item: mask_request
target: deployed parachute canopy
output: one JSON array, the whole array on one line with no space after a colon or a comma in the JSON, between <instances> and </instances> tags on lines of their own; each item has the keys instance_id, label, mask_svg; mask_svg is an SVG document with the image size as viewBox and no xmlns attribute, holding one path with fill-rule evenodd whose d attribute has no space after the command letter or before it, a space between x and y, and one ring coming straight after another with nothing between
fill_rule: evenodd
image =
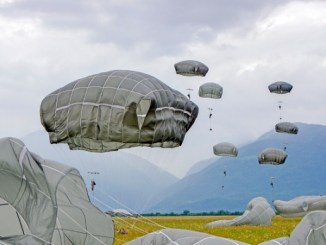
<instances>
[{"instance_id":1,"label":"deployed parachute canopy","mask_svg":"<svg viewBox=\"0 0 326 245\"><path fill-rule=\"evenodd\" d=\"M276 215L274 211L270 205L265 198L261 197L257 197L255 198L254 198L248 203L247 208L242 216L240 216L232 220L220 220L212 222L207 224L208 227L231 226L248 225L271 225L272 223L272 218Z\"/></svg>"},{"instance_id":2,"label":"deployed parachute canopy","mask_svg":"<svg viewBox=\"0 0 326 245\"><path fill-rule=\"evenodd\" d=\"M246 245L246 243L241 242L237 241L204 233L195 231L180 229L174 229L170 228L168 229L164 229L156 231L135 239L124 244L127 245L151 245L155 244L160 245L173 245L177 244L182 245L193 245L197 244L204 245L235 245L233 244L242 245Z\"/></svg>"},{"instance_id":3,"label":"deployed parachute canopy","mask_svg":"<svg viewBox=\"0 0 326 245\"><path fill-rule=\"evenodd\" d=\"M227 156L236 157L238 155L238 151L236 147L232 144L227 142L221 142L223 143L219 143L213 146L213 151L215 155L220 156Z\"/></svg>"},{"instance_id":4,"label":"deployed parachute canopy","mask_svg":"<svg viewBox=\"0 0 326 245\"><path fill-rule=\"evenodd\" d=\"M199 87L199 97L206 98L219 99L222 97L223 91L223 87L216 83L205 83Z\"/></svg>"},{"instance_id":5,"label":"deployed parachute canopy","mask_svg":"<svg viewBox=\"0 0 326 245\"><path fill-rule=\"evenodd\" d=\"M137 146L161 147L168 148L176 147L181 145L187 132L194 122L198 114L198 107L181 93L171 88L159 80L149 75L140 72L123 70L116 70L92 75L72 82L46 96L42 101L40 110L41 122L49 134L51 143L67 143L71 149L78 149L96 152L105 152Z\"/></svg>"},{"instance_id":6,"label":"deployed parachute canopy","mask_svg":"<svg viewBox=\"0 0 326 245\"><path fill-rule=\"evenodd\" d=\"M186 76L205 76L209 69L208 68L206 65L198 61L192 60L186 60L176 63L174 66L177 74L178 74Z\"/></svg>"},{"instance_id":7,"label":"deployed parachute canopy","mask_svg":"<svg viewBox=\"0 0 326 245\"><path fill-rule=\"evenodd\" d=\"M267 163L275 165L283 164L285 161L287 157L287 153L284 151L280 149L274 148L266 148L259 154L258 159L259 163L262 164L267 164Z\"/></svg>"},{"instance_id":8,"label":"deployed parachute canopy","mask_svg":"<svg viewBox=\"0 0 326 245\"><path fill-rule=\"evenodd\" d=\"M290 93L293 87L292 85L286 82L282 81L278 81L274 83L273 83L268 86L269 91L272 93L283 94Z\"/></svg>"},{"instance_id":9,"label":"deployed parachute canopy","mask_svg":"<svg viewBox=\"0 0 326 245\"><path fill-rule=\"evenodd\" d=\"M298 132L298 128L295 124L288 122L280 122L275 125L275 131L280 133L297 134Z\"/></svg>"},{"instance_id":10,"label":"deployed parachute canopy","mask_svg":"<svg viewBox=\"0 0 326 245\"><path fill-rule=\"evenodd\" d=\"M322 210L326 211L326 195L322 196L300 196L288 201L278 200L273 201L273 204L275 208L280 214L281 216L288 217L303 216L307 214L308 212L318 210Z\"/></svg>"},{"instance_id":11,"label":"deployed parachute canopy","mask_svg":"<svg viewBox=\"0 0 326 245\"><path fill-rule=\"evenodd\" d=\"M17 245L30 244L37 245L52 244L56 245L79 244L112 244L114 239L114 226L111 217L105 214L90 203L85 183L77 170L71 167L52 161L44 159L33 153L29 152L23 142L18 139L12 138L2 138L0 142L0 197L15 209L14 215L18 214L24 221L22 228L22 233L15 234L11 234L7 230L7 237L0 233L0 244L11 245Z\"/></svg>"},{"instance_id":12,"label":"deployed parachute canopy","mask_svg":"<svg viewBox=\"0 0 326 245\"><path fill-rule=\"evenodd\" d=\"M294 229L289 237L283 237L264 242L258 245L273 245L277 244L286 245L322 245L326 244L326 235L325 237L326 231L326 211L312 211L304 216L300 223Z\"/></svg>"}]
</instances>

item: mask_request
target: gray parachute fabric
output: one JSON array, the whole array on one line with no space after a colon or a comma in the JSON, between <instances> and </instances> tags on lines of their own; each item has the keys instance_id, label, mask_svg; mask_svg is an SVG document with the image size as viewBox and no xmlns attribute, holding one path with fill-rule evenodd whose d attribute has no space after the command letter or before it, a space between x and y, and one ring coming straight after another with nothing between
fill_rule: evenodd
<instances>
[{"instance_id":1,"label":"gray parachute fabric","mask_svg":"<svg viewBox=\"0 0 326 245\"><path fill-rule=\"evenodd\" d=\"M278 200L273 201L273 204L276 210L279 212L281 216L287 217L291 217L302 216L306 215L308 212L318 210L322 210L326 211L326 196L324 195L322 196L300 196L288 201Z\"/></svg>"},{"instance_id":2,"label":"gray parachute fabric","mask_svg":"<svg viewBox=\"0 0 326 245\"><path fill-rule=\"evenodd\" d=\"M295 124L288 122L280 122L275 125L275 131L280 133L297 134L299 129L298 128Z\"/></svg>"},{"instance_id":3,"label":"gray parachute fabric","mask_svg":"<svg viewBox=\"0 0 326 245\"><path fill-rule=\"evenodd\" d=\"M227 142L222 142L213 146L213 151L215 155L220 156L227 156L236 157L238 155L238 151L236 147L232 144Z\"/></svg>"},{"instance_id":4,"label":"gray parachute fabric","mask_svg":"<svg viewBox=\"0 0 326 245\"><path fill-rule=\"evenodd\" d=\"M271 93L282 94L290 93L293 87L292 85L286 82L282 81L278 81L278 82L273 83L268 86L268 88Z\"/></svg>"},{"instance_id":5,"label":"gray parachute fabric","mask_svg":"<svg viewBox=\"0 0 326 245\"><path fill-rule=\"evenodd\" d=\"M14 138L2 138L0 142L0 197L15 210L14 215L18 213L23 225L23 231L13 234L13 230L0 235L0 244L12 244L17 245L30 244L41 245L46 244L61 245L84 244L112 244L114 237L114 226L111 217L105 214L92 205L89 199L84 181L77 170L71 167L52 161L43 159L37 155L28 151L23 142Z\"/></svg>"},{"instance_id":6,"label":"gray parachute fabric","mask_svg":"<svg viewBox=\"0 0 326 245\"><path fill-rule=\"evenodd\" d=\"M288 156L286 152L280 149L274 148L266 148L259 154L258 159L259 164L268 164L279 165L284 163L287 157Z\"/></svg>"},{"instance_id":7,"label":"gray parachute fabric","mask_svg":"<svg viewBox=\"0 0 326 245\"><path fill-rule=\"evenodd\" d=\"M139 238L133 240L129 242L125 243L125 245L151 245L155 244L160 245L193 245L197 244L204 245L246 245L246 243L241 242L221 237L219 237L208 234L195 231L180 229L164 229L157 231L153 232Z\"/></svg>"},{"instance_id":8,"label":"gray parachute fabric","mask_svg":"<svg viewBox=\"0 0 326 245\"><path fill-rule=\"evenodd\" d=\"M301 221L296 227L291 234L289 238L282 237L282 238L275 239L265 242L264 242L259 245L273 245L277 244L286 245L322 245L326 244L326 211L313 211L304 216L304 217Z\"/></svg>"},{"instance_id":9,"label":"gray parachute fabric","mask_svg":"<svg viewBox=\"0 0 326 245\"><path fill-rule=\"evenodd\" d=\"M202 84L199 88L199 92L198 90L199 97L206 98L219 99L222 97L223 91L223 87L216 83L204 83L206 84Z\"/></svg>"},{"instance_id":10,"label":"gray parachute fabric","mask_svg":"<svg viewBox=\"0 0 326 245\"><path fill-rule=\"evenodd\" d=\"M170 148L180 146L184 139L186 133L194 122L198 114L198 107L185 96L152 76L137 71L115 70L92 75L72 82L46 96L41 103L40 114L42 123L49 135L51 143L67 143L71 149L77 149L95 152L106 152L130 147L141 146Z\"/></svg>"},{"instance_id":11,"label":"gray parachute fabric","mask_svg":"<svg viewBox=\"0 0 326 245\"><path fill-rule=\"evenodd\" d=\"M0 235L1 237L8 236L19 235L23 235L26 233L30 233L30 232L24 220L21 216L9 203L4 200L0 198L0 216L1 220L5 220L5 222L0 222Z\"/></svg>"},{"instance_id":12,"label":"gray parachute fabric","mask_svg":"<svg viewBox=\"0 0 326 245\"><path fill-rule=\"evenodd\" d=\"M205 76L209 69L206 65L201 62L193 60L185 60L180 62L179 62L174 65L176 73L180 75L187 76Z\"/></svg>"},{"instance_id":13,"label":"gray parachute fabric","mask_svg":"<svg viewBox=\"0 0 326 245\"><path fill-rule=\"evenodd\" d=\"M248 225L271 225L272 223L272 219L275 215L275 212L265 198L261 197L256 197L249 202L245 211L242 216L240 216L232 220L220 220L212 222L207 224L208 227L231 226Z\"/></svg>"}]
</instances>

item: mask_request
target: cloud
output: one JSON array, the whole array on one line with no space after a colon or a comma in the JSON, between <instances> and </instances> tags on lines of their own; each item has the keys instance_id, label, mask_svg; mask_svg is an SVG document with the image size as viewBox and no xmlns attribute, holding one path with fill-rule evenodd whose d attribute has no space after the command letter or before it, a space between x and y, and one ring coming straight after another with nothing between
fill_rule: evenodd
<instances>
[{"instance_id":1,"label":"cloud","mask_svg":"<svg viewBox=\"0 0 326 245\"><path fill-rule=\"evenodd\" d=\"M149 1L118 0L114 1L28 1L15 0L11 1L0 1L0 52L2 57L0 61L0 92L1 114L4 118L1 123L0 135L20 137L34 130L42 129L38 113L40 102L44 96L71 81L95 73L116 69L138 70L153 75L170 86L185 93L187 88L193 88L192 100L200 106L200 114L194 126L190 130L182 147L172 150L171 157L157 160L154 153L146 153L162 167L182 176L191 165L200 160L213 157L211 147L220 141L228 141L238 145L253 140L268 130L271 130L279 119L278 100L283 100L283 114L284 120L326 124L325 104L326 50L324 43L326 36L326 3L322 1L262 1L258 0L246 1L206 1L202 3L197 1ZM210 67L206 77L183 77L175 74L173 64L186 59L193 59L201 61ZM223 86L224 92L221 100L200 99L197 95L197 90L203 82L216 82ZM290 95L280 96L270 94L267 88L269 84L279 80L283 80L295 85ZM209 132L208 107L212 107L214 111L212 122L214 126L213 132ZM174 152L180 159L174 159Z\"/></svg>"}]
</instances>

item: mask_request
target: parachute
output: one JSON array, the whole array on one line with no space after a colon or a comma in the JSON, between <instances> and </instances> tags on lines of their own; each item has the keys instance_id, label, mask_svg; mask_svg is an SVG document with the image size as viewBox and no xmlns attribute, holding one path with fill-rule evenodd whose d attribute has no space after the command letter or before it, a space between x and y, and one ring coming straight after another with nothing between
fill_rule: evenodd
<instances>
[{"instance_id":1,"label":"parachute","mask_svg":"<svg viewBox=\"0 0 326 245\"><path fill-rule=\"evenodd\" d=\"M231 226L248 225L271 225L272 223L272 218L276 215L274 211L270 205L265 198L261 197L257 197L255 198L254 198L248 203L247 208L242 216L240 216L232 220L220 220L212 222L207 224L208 227Z\"/></svg>"},{"instance_id":2,"label":"parachute","mask_svg":"<svg viewBox=\"0 0 326 245\"><path fill-rule=\"evenodd\" d=\"M216 83L213 83L209 82L211 83L207 83L200 85L198 93L199 93L199 97L206 98L219 99L221 98L223 93L223 89L220 85Z\"/></svg>"},{"instance_id":3,"label":"parachute","mask_svg":"<svg viewBox=\"0 0 326 245\"><path fill-rule=\"evenodd\" d=\"M280 214L281 216L288 217L303 216L309 212L312 211L318 210L322 210L326 211L326 197L325 195L323 196L300 196L288 201L277 200L273 201L273 204L275 208Z\"/></svg>"},{"instance_id":4,"label":"parachute","mask_svg":"<svg viewBox=\"0 0 326 245\"><path fill-rule=\"evenodd\" d=\"M238 151L236 147L232 144L227 142L221 142L223 143L219 143L213 146L213 151L215 155L220 156L227 156L236 157L238 155Z\"/></svg>"},{"instance_id":5,"label":"parachute","mask_svg":"<svg viewBox=\"0 0 326 245\"><path fill-rule=\"evenodd\" d=\"M295 228L291 233L290 237L283 237L260 243L260 245L273 245L277 244L286 245L319 245L326 244L326 235L325 237L326 231L326 211L312 211L303 217L301 221Z\"/></svg>"},{"instance_id":6,"label":"parachute","mask_svg":"<svg viewBox=\"0 0 326 245\"><path fill-rule=\"evenodd\" d=\"M95 152L106 152L138 146L158 147L169 148L180 146L184 139L186 133L193 124L198 114L198 106L181 93L171 88L159 80L149 75L140 72L123 70L115 70L92 75L72 82L46 96L41 103L40 114L42 124L48 133L52 144L59 143L67 143L71 149L84 150Z\"/></svg>"},{"instance_id":7,"label":"parachute","mask_svg":"<svg viewBox=\"0 0 326 245\"><path fill-rule=\"evenodd\" d=\"M219 237L204 233L200 232L182 229L174 229L170 228L168 229L164 229L156 231L135 239L124 244L127 245L150 245L154 244L165 245L172 245L176 244L185 245L193 245L197 244L204 245L213 245L211 244L220 245L235 245L233 244L241 245L245 245L248 243L245 243L221 237Z\"/></svg>"},{"instance_id":8,"label":"parachute","mask_svg":"<svg viewBox=\"0 0 326 245\"><path fill-rule=\"evenodd\" d=\"M287 153L284 151L280 149L272 148L266 148L259 154L258 159L259 163L262 164L267 164L267 163L275 165L279 165L284 163L287 157Z\"/></svg>"},{"instance_id":9,"label":"parachute","mask_svg":"<svg viewBox=\"0 0 326 245\"><path fill-rule=\"evenodd\" d=\"M206 65L198 61L192 60L186 60L176 63L174 66L177 74L185 76L205 76L209 69Z\"/></svg>"},{"instance_id":10,"label":"parachute","mask_svg":"<svg viewBox=\"0 0 326 245\"><path fill-rule=\"evenodd\" d=\"M297 134L298 132L298 128L295 124L288 122L280 122L275 125L275 131L280 133Z\"/></svg>"},{"instance_id":11,"label":"parachute","mask_svg":"<svg viewBox=\"0 0 326 245\"><path fill-rule=\"evenodd\" d=\"M21 233L12 234L14 231L9 230L7 234L0 234L0 244L13 245L33 244L37 245L52 244L58 245L75 244L113 244L114 236L114 225L111 217L103 213L91 204L84 181L76 169L53 161L43 159L37 155L28 151L23 142L18 139L12 138L2 138L0 142L0 198L7 202L18 214L23 224ZM12 213L17 216L15 212Z\"/></svg>"},{"instance_id":12,"label":"parachute","mask_svg":"<svg viewBox=\"0 0 326 245\"><path fill-rule=\"evenodd\" d=\"M282 94L290 93L293 87L292 85L286 82L282 81L278 81L278 82L273 83L268 86L268 88L271 93Z\"/></svg>"}]
</instances>

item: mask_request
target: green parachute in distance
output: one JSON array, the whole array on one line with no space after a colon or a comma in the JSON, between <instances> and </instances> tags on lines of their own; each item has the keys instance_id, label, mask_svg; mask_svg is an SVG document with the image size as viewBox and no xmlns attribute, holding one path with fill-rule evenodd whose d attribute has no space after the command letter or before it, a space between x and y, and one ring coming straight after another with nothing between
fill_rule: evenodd
<instances>
[{"instance_id":1,"label":"green parachute in distance","mask_svg":"<svg viewBox=\"0 0 326 245\"><path fill-rule=\"evenodd\" d=\"M282 81L278 81L274 83L273 83L268 86L268 88L271 93L282 94L290 93L293 87L292 85L286 82Z\"/></svg>"},{"instance_id":2,"label":"green parachute in distance","mask_svg":"<svg viewBox=\"0 0 326 245\"><path fill-rule=\"evenodd\" d=\"M238 155L238 151L236 147L232 144L227 142L221 142L223 143L219 143L213 146L213 151L215 155L220 156L225 156L236 157Z\"/></svg>"},{"instance_id":3,"label":"green parachute in distance","mask_svg":"<svg viewBox=\"0 0 326 245\"><path fill-rule=\"evenodd\" d=\"M288 122L280 122L275 125L275 131L280 133L297 134L299 129L298 128L295 124Z\"/></svg>"},{"instance_id":4,"label":"green parachute in distance","mask_svg":"<svg viewBox=\"0 0 326 245\"><path fill-rule=\"evenodd\" d=\"M85 77L70 83L46 96L41 103L40 114L42 123L49 135L51 143L67 143L71 149L78 149L96 152L105 152L138 146L158 147L169 148L180 146L184 139L186 133L193 124L198 114L198 106L181 93L171 88L156 78L147 74L135 71L121 70L114 70Z\"/></svg>"},{"instance_id":5,"label":"green parachute in distance","mask_svg":"<svg viewBox=\"0 0 326 245\"><path fill-rule=\"evenodd\" d=\"M259 154L258 158L259 164L268 164L279 165L284 163L287 157L287 153L284 151L280 149L274 148L266 148Z\"/></svg>"},{"instance_id":6,"label":"green parachute in distance","mask_svg":"<svg viewBox=\"0 0 326 245\"><path fill-rule=\"evenodd\" d=\"M222 97L223 91L223 87L216 83L208 82L210 83L205 83L200 86L199 89L198 94L199 92L199 97L206 98L219 99Z\"/></svg>"},{"instance_id":7,"label":"green parachute in distance","mask_svg":"<svg viewBox=\"0 0 326 245\"><path fill-rule=\"evenodd\" d=\"M177 74L185 76L205 76L209 69L206 65L201 62L193 60L187 60L176 63L175 65L174 65L176 73Z\"/></svg>"}]
</instances>

